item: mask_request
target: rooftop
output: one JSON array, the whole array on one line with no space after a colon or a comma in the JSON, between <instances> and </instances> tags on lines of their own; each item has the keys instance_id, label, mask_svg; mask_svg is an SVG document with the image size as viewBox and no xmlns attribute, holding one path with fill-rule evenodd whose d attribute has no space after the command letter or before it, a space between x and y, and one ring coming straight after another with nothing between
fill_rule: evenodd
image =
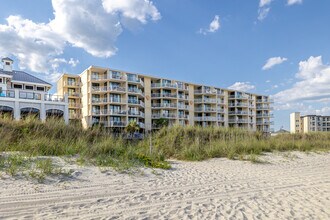
<instances>
[{"instance_id":1,"label":"rooftop","mask_svg":"<svg viewBox=\"0 0 330 220\"><path fill-rule=\"evenodd\" d=\"M19 71L13 70L12 72L8 71L4 71L3 69L0 69L0 74L2 74L12 76L12 80L14 81L27 82L32 83L45 84L51 86L51 84L34 76L23 71Z\"/></svg>"}]
</instances>

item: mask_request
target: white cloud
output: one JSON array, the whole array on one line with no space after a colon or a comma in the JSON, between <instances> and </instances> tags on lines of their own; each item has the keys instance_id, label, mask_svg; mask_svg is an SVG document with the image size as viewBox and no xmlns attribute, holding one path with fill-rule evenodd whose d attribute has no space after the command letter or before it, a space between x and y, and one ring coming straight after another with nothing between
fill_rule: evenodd
<instances>
[{"instance_id":1,"label":"white cloud","mask_svg":"<svg viewBox=\"0 0 330 220\"><path fill-rule=\"evenodd\" d=\"M148 17L155 21L160 19L161 17L160 13L154 5L152 1L146 0L102 0L102 3L105 10L109 13L120 13L127 18L136 19L143 23L147 22Z\"/></svg>"},{"instance_id":2,"label":"white cloud","mask_svg":"<svg viewBox=\"0 0 330 220\"><path fill-rule=\"evenodd\" d=\"M219 30L221 26L220 22L220 18L219 15L215 15L214 19L213 19L209 25L209 27L210 28L206 29L201 28L198 33L206 35L208 33L213 33Z\"/></svg>"},{"instance_id":3,"label":"white cloud","mask_svg":"<svg viewBox=\"0 0 330 220\"><path fill-rule=\"evenodd\" d=\"M276 57L271 57L273 58L269 58L266 62L266 63L262 68L262 70L266 70L270 69L276 65L278 65L288 60L286 59L288 58Z\"/></svg>"},{"instance_id":4,"label":"white cloud","mask_svg":"<svg viewBox=\"0 0 330 220\"><path fill-rule=\"evenodd\" d=\"M321 56L315 57L311 56L308 60L302 61L299 64L299 71L296 75L297 82L293 84L291 88L281 91L274 95L275 100L278 105L281 106L293 105L297 103L329 103L330 99L330 65L323 64Z\"/></svg>"},{"instance_id":5,"label":"white cloud","mask_svg":"<svg viewBox=\"0 0 330 220\"><path fill-rule=\"evenodd\" d=\"M260 8L265 6L270 5L270 2L271 4L272 0L260 0L259 5Z\"/></svg>"},{"instance_id":6,"label":"white cloud","mask_svg":"<svg viewBox=\"0 0 330 220\"><path fill-rule=\"evenodd\" d=\"M258 20L260 21L264 20L267 16L270 10L270 8L259 8L258 13Z\"/></svg>"},{"instance_id":7,"label":"white cloud","mask_svg":"<svg viewBox=\"0 0 330 220\"><path fill-rule=\"evenodd\" d=\"M249 82L235 82L235 83L227 88L234 90L245 91L245 92L248 91L256 89L256 87Z\"/></svg>"},{"instance_id":8,"label":"white cloud","mask_svg":"<svg viewBox=\"0 0 330 220\"><path fill-rule=\"evenodd\" d=\"M62 56L66 47L71 46L80 48L94 56L101 57L109 57L114 55L117 51L115 44L117 39L123 31L123 26L121 22L122 17L128 17L132 20L136 20L144 25L149 19L156 20L160 19L160 15L157 9L150 0L92 0L52 0L52 4L54 12L54 18L47 23L37 23L28 19L24 19L19 16L9 16L6 20L6 24L0 24L0 54L6 56L15 56L19 61L19 68L26 69L39 73L55 74L60 66L67 65L74 67L80 62L74 59L66 60Z\"/></svg>"},{"instance_id":9,"label":"white cloud","mask_svg":"<svg viewBox=\"0 0 330 220\"><path fill-rule=\"evenodd\" d=\"M288 5L301 4L302 4L303 0L288 0L287 3Z\"/></svg>"},{"instance_id":10,"label":"white cloud","mask_svg":"<svg viewBox=\"0 0 330 220\"><path fill-rule=\"evenodd\" d=\"M270 5L273 0L260 0L259 3L258 15L257 19L260 21L264 20L267 16L270 11Z\"/></svg>"}]
</instances>

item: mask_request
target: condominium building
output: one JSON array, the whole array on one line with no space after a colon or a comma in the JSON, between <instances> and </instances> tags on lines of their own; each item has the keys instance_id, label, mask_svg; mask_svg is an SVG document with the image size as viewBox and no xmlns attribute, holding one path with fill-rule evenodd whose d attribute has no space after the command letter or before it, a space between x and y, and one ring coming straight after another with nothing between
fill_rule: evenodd
<instances>
[{"instance_id":1,"label":"condominium building","mask_svg":"<svg viewBox=\"0 0 330 220\"><path fill-rule=\"evenodd\" d=\"M272 100L267 96L254 94L211 86L202 85L175 80L156 77L94 66L91 66L80 74L80 89L74 91L81 91L81 119L84 127L90 127L94 125L100 125L117 130L126 127L130 121L136 121L142 130L147 131L155 129L159 129L164 121L169 125L179 124L184 126L188 125L234 127L244 128L254 131L259 130L267 133L271 131L272 105ZM64 85L69 83L69 78L65 75L58 81L58 91L67 91ZM77 83L79 78L75 78Z\"/></svg>"},{"instance_id":2,"label":"condominium building","mask_svg":"<svg viewBox=\"0 0 330 220\"><path fill-rule=\"evenodd\" d=\"M67 96L68 98L68 104L69 120L72 121L81 121L82 117L81 112L82 107L81 100L81 83L79 75L67 74L63 74L57 83L57 94L61 96Z\"/></svg>"},{"instance_id":3,"label":"condominium building","mask_svg":"<svg viewBox=\"0 0 330 220\"><path fill-rule=\"evenodd\" d=\"M28 116L33 115L43 121L50 117L60 117L64 119L67 124L68 122L68 106L67 99L68 98L50 94L48 92L51 88L51 84L48 83L34 76L22 71L13 70L12 66L14 61L9 58L2 58L2 63L3 67L0 71L0 116L7 115L15 120L19 120Z\"/></svg>"},{"instance_id":4,"label":"condominium building","mask_svg":"<svg viewBox=\"0 0 330 220\"><path fill-rule=\"evenodd\" d=\"M300 112L295 112L290 114L290 132L293 133L299 133L318 132L329 132L330 130L330 116L313 115L309 115L301 116Z\"/></svg>"}]
</instances>

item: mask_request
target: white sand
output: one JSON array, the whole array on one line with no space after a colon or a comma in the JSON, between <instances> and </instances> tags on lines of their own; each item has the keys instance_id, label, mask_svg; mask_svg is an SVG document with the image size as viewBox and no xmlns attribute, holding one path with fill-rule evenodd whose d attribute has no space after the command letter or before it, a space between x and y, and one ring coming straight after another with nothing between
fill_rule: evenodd
<instances>
[{"instance_id":1,"label":"white sand","mask_svg":"<svg viewBox=\"0 0 330 220\"><path fill-rule=\"evenodd\" d=\"M64 181L54 179L46 184L36 184L25 179L15 180L8 178L0 179L0 219L6 218L21 219L330 219L330 154L314 154L293 153L296 156L270 155L261 158L270 163L264 164L255 164L245 161L232 161L225 159L214 159L202 162L186 162L172 161L173 169L167 171L161 170L156 170L157 175L149 169L144 169L143 172L132 175L124 174L119 174L114 171L101 172L97 167L79 167L75 165L66 165L75 170L74 178Z\"/></svg>"}]
</instances>

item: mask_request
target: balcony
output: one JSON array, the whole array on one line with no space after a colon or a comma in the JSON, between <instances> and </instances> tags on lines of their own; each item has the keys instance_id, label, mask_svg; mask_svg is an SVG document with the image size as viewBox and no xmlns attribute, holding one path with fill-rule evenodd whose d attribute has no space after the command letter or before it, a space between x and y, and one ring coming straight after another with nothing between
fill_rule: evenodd
<instances>
[{"instance_id":1,"label":"balcony","mask_svg":"<svg viewBox=\"0 0 330 220\"><path fill-rule=\"evenodd\" d=\"M247 119L230 119L229 118L228 123L249 123L249 120Z\"/></svg>"},{"instance_id":2,"label":"balcony","mask_svg":"<svg viewBox=\"0 0 330 220\"><path fill-rule=\"evenodd\" d=\"M173 93L161 93L163 94L157 93L153 93L152 96L152 98L177 98L177 94Z\"/></svg>"},{"instance_id":3,"label":"balcony","mask_svg":"<svg viewBox=\"0 0 330 220\"><path fill-rule=\"evenodd\" d=\"M126 79L125 75L119 72L115 71L109 71L108 78L109 79L117 80L121 81L125 81Z\"/></svg>"},{"instance_id":4,"label":"balcony","mask_svg":"<svg viewBox=\"0 0 330 220\"><path fill-rule=\"evenodd\" d=\"M229 111L228 114L233 115L248 115L248 112L244 111Z\"/></svg>"},{"instance_id":5,"label":"balcony","mask_svg":"<svg viewBox=\"0 0 330 220\"><path fill-rule=\"evenodd\" d=\"M188 100L189 98L189 96L188 95L178 94L178 98L181 99Z\"/></svg>"},{"instance_id":6,"label":"balcony","mask_svg":"<svg viewBox=\"0 0 330 220\"><path fill-rule=\"evenodd\" d=\"M144 119L145 115L143 112L139 111L128 111L128 115L130 116L141 117L143 117Z\"/></svg>"},{"instance_id":7,"label":"balcony","mask_svg":"<svg viewBox=\"0 0 330 220\"><path fill-rule=\"evenodd\" d=\"M188 86L187 86L183 84L179 84L178 83L177 88L181 90L184 90L188 91Z\"/></svg>"},{"instance_id":8,"label":"balcony","mask_svg":"<svg viewBox=\"0 0 330 220\"><path fill-rule=\"evenodd\" d=\"M217 109L217 112L220 113L224 113L227 112L223 109Z\"/></svg>"},{"instance_id":9,"label":"balcony","mask_svg":"<svg viewBox=\"0 0 330 220\"><path fill-rule=\"evenodd\" d=\"M178 114L178 118L181 119L188 119L188 115L180 114Z\"/></svg>"},{"instance_id":10,"label":"balcony","mask_svg":"<svg viewBox=\"0 0 330 220\"><path fill-rule=\"evenodd\" d=\"M256 102L259 103L274 103L274 100L270 98L264 98L262 99L257 99Z\"/></svg>"},{"instance_id":11,"label":"balcony","mask_svg":"<svg viewBox=\"0 0 330 220\"><path fill-rule=\"evenodd\" d=\"M257 120L256 123L258 125L272 125L275 123L272 121L261 121Z\"/></svg>"},{"instance_id":12,"label":"balcony","mask_svg":"<svg viewBox=\"0 0 330 220\"><path fill-rule=\"evenodd\" d=\"M126 88L125 87L115 86L110 86L108 89L108 91L113 92L118 92L125 93L126 92Z\"/></svg>"},{"instance_id":13,"label":"balcony","mask_svg":"<svg viewBox=\"0 0 330 220\"><path fill-rule=\"evenodd\" d=\"M177 108L177 104L175 103L154 103L153 105L152 103L152 108Z\"/></svg>"},{"instance_id":14,"label":"balcony","mask_svg":"<svg viewBox=\"0 0 330 220\"><path fill-rule=\"evenodd\" d=\"M203 117L195 117L194 120L197 121L217 121L217 117L211 117L205 116Z\"/></svg>"},{"instance_id":15,"label":"balcony","mask_svg":"<svg viewBox=\"0 0 330 220\"><path fill-rule=\"evenodd\" d=\"M215 112L218 110L215 108L205 107L201 107L199 108L195 108L195 112Z\"/></svg>"},{"instance_id":16,"label":"balcony","mask_svg":"<svg viewBox=\"0 0 330 220\"><path fill-rule=\"evenodd\" d=\"M152 118L154 119L165 118L175 119L177 118L177 114L173 114L171 113L167 114L163 113L164 114L152 114Z\"/></svg>"},{"instance_id":17,"label":"balcony","mask_svg":"<svg viewBox=\"0 0 330 220\"><path fill-rule=\"evenodd\" d=\"M151 88L172 88L176 89L178 87L177 84L167 83L152 83L151 86Z\"/></svg>"},{"instance_id":18,"label":"balcony","mask_svg":"<svg viewBox=\"0 0 330 220\"><path fill-rule=\"evenodd\" d=\"M218 121L221 122L225 122L225 118L223 117L218 117Z\"/></svg>"},{"instance_id":19,"label":"balcony","mask_svg":"<svg viewBox=\"0 0 330 220\"><path fill-rule=\"evenodd\" d=\"M205 98L203 99L195 99L195 103L216 103L217 102L216 99L213 99Z\"/></svg>"},{"instance_id":20,"label":"balcony","mask_svg":"<svg viewBox=\"0 0 330 220\"><path fill-rule=\"evenodd\" d=\"M187 105L180 105L179 103L178 108L179 109L185 109L185 110L189 109L189 106Z\"/></svg>"},{"instance_id":21,"label":"balcony","mask_svg":"<svg viewBox=\"0 0 330 220\"><path fill-rule=\"evenodd\" d=\"M128 93L132 93L140 95L144 97L144 94L141 89L135 88L128 88Z\"/></svg>"},{"instance_id":22,"label":"balcony","mask_svg":"<svg viewBox=\"0 0 330 220\"><path fill-rule=\"evenodd\" d=\"M249 96L247 95L241 95L237 94L235 95L231 95L230 94L229 99L249 99Z\"/></svg>"},{"instance_id":23,"label":"balcony","mask_svg":"<svg viewBox=\"0 0 330 220\"><path fill-rule=\"evenodd\" d=\"M144 82L140 79L137 77L127 77L127 81L130 83L139 84L143 87L144 87Z\"/></svg>"},{"instance_id":24,"label":"balcony","mask_svg":"<svg viewBox=\"0 0 330 220\"><path fill-rule=\"evenodd\" d=\"M229 103L229 105L227 106L232 107L248 107L249 106L248 103Z\"/></svg>"},{"instance_id":25,"label":"balcony","mask_svg":"<svg viewBox=\"0 0 330 220\"><path fill-rule=\"evenodd\" d=\"M266 117L264 118L271 117L271 118L275 116L272 114L257 114L256 116L259 118Z\"/></svg>"},{"instance_id":26,"label":"balcony","mask_svg":"<svg viewBox=\"0 0 330 220\"><path fill-rule=\"evenodd\" d=\"M258 110L273 110L273 107L266 105L257 105L256 108Z\"/></svg>"},{"instance_id":27,"label":"balcony","mask_svg":"<svg viewBox=\"0 0 330 220\"><path fill-rule=\"evenodd\" d=\"M79 98L81 97L81 93L75 92L67 92L69 93L64 93L66 94L70 97Z\"/></svg>"},{"instance_id":28,"label":"balcony","mask_svg":"<svg viewBox=\"0 0 330 220\"><path fill-rule=\"evenodd\" d=\"M81 82L71 81L64 81L64 86L69 87L80 87L82 85Z\"/></svg>"},{"instance_id":29,"label":"balcony","mask_svg":"<svg viewBox=\"0 0 330 220\"><path fill-rule=\"evenodd\" d=\"M104 109L100 110L96 110L92 112L92 115L100 116L113 115L126 116L127 111L118 109L112 109L106 110L108 109Z\"/></svg>"},{"instance_id":30,"label":"balcony","mask_svg":"<svg viewBox=\"0 0 330 220\"><path fill-rule=\"evenodd\" d=\"M82 106L82 104L78 103L70 103L69 101L69 108L81 108Z\"/></svg>"}]
</instances>

